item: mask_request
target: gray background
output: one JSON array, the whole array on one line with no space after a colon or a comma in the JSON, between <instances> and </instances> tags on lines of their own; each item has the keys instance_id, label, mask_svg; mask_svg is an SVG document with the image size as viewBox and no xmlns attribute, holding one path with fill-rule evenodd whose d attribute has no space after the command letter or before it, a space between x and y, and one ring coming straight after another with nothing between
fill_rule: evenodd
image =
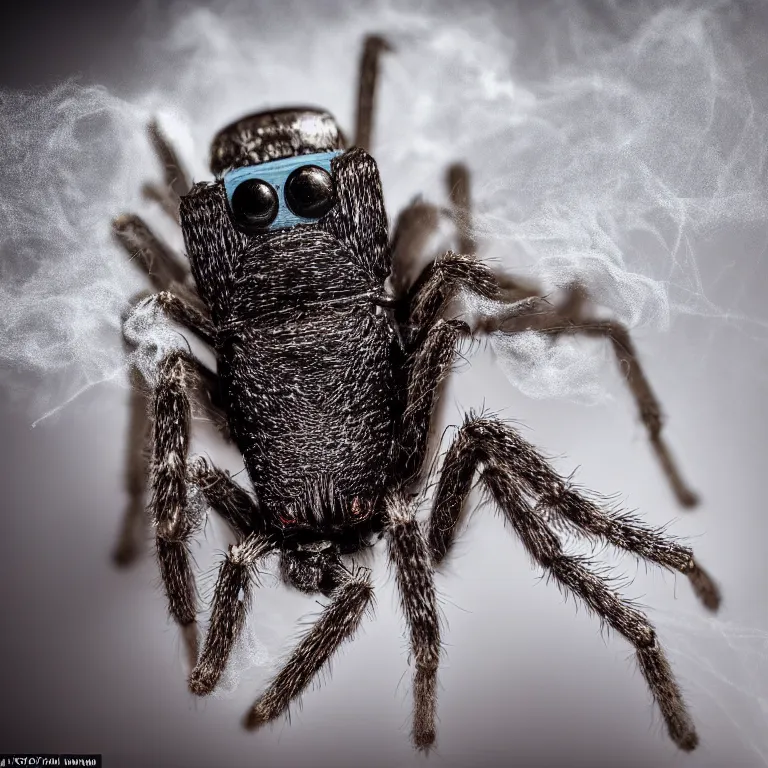
<instances>
[{"instance_id":1,"label":"gray background","mask_svg":"<svg viewBox=\"0 0 768 768\"><path fill-rule=\"evenodd\" d=\"M735 230L715 233L698 262L711 296L759 321L753 325L697 316L676 316L668 333L640 333L639 344L647 370L670 417L669 438L704 503L694 513L679 512L662 480L612 364L603 366L613 400L589 407L564 401L528 399L508 385L487 348L478 350L446 390L443 422L457 424L465 408L485 406L525 423L528 437L554 455L563 473L580 466L579 483L608 493L617 491L655 525L679 518L671 530L693 541L698 556L722 584L726 604L717 622L704 617L684 581L605 554L633 579L627 593L648 606L688 696L703 741L692 756L679 755L668 740L626 643L616 637L602 638L596 621L567 601L532 568L520 545L486 507L475 511L448 567L437 576L446 623L446 658L441 671L439 745L429 764L452 766L758 766L768 761L768 570L766 566L765 463L765 348L759 322L766 320L764 242ZM0 538L0 648L3 716L0 725L0 750L103 752L108 766L163 765L407 766L425 762L409 747L410 687L403 627L382 551L375 559L378 594L376 616L334 662L332 679L308 693L290 720L254 735L241 732L239 718L264 681L268 669L253 668L235 692L201 702L187 694L180 642L167 616L154 562L148 557L128 573L114 570L109 560L123 505L122 474L127 393L116 385L94 388L56 416L31 429L31 413L7 400L3 408L3 534ZM180 10L144 6L47 8L26 2L5 25L1 49L4 86L37 88L79 71L87 81L124 85L142 64L138 39L152 20L157 37ZM284 652L295 637L295 621L317 609L315 603L268 582L256 605L276 622L259 630L271 653ZM766 38L763 5L745 6L745 63L753 56L752 42ZM199 551L200 568L208 574L224 539L209 532L207 548ZM538 16L519 35L535 47ZM237 470L237 458L221 459Z\"/></svg>"}]
</instances>

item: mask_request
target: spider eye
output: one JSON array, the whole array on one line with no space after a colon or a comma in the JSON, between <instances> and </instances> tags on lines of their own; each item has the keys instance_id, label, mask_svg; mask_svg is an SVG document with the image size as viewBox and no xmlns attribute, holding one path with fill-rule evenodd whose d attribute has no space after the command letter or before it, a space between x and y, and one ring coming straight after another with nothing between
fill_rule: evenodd
<instances>
[{"instance_id":1,"label":"spider eye","mask_svg":"<svg viewBox=\"0 0 768 768\"><path fill-rule=\"evenodd\" d=\"M320 218L332 208L335 201L335 191L333 179L327 171L317 165L306 165L295 170L290 174L286 182L284 192L287 205L296 216L307 218Z\"/></svg>"},{"instance_id":2,"label":"spider eye","mask_svg":"<svg viewBox=\"0 0 768 768\"><path fill-rule=\"evenodd\" d=\"M276 218L279 210L279 201L277 193L273 187L265 181L260 179L247 179L237 186L232 194L231 201L232 212L238 225L248 229L263 229L269 226Z\"/></svg>"}]
</instances>

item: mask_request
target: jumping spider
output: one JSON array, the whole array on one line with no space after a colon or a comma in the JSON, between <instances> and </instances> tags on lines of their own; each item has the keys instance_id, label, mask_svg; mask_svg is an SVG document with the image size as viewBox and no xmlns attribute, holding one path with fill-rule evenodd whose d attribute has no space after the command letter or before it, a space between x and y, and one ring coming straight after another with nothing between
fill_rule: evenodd
<instances>
[{"instance_id":1,"label":"jumping spider","mask_svg":"<svg viewBox=\"0 0 768 768\"><path fill-rule=\"evenodd\" d=\"M351 150L333 118L321 109L297 108L251 114L221 130L213 141L210 166L216 181L190 184L173 150L155 125L150 133L166 169L166 187L145 190L182 224L189 268L134 215L117 219L114 232L160 292L134 305L124 326L125 340L140 353L155 350L153 365L135 364L129 478L131 500L116 558L127 563L135 552L143 515L144 478L148 470L157 554L171 613L183 630L195 662L188 684L196 695L210 694L219 681L253 598L256 564L269 553L280 552L282 578L300 591L325 594L331 600L245 718L250 728L277 718L303 691L344 640L353 637L373 599L368 570L342 560L385 536L408 629L415 668L412 742L425 749L435 741L436 680L442 645L432 571L450 551L465 502L477 476L537 564L635 646L639 665L675 743L686 751L696 747L697 735L668 662L648 618L609 588L584 559L566 554L552 526L560 525L687 576L700 600L713 611L719 603L718 590L688 549L626 514L608 512L569 485L513 427L494 418L469 415L444 456L425 536L414 518L413 488L424 479L430 425L441 385L451 370L459 341L475 332L536 330L554 335L581 333L602 336L614 345L654 447L682 504L695 504L662 442L660 409L641 370L626 330L615 322L589 320L584 293L573 289L568 300L556 308L521 284L499 276L472 255L468 172L457 164L448 173L453 218L462 224L459 249L434 259L410 285L389 278L421 248L442 212L418 201L401 213L391 238L377 168L369 153L378 62L387 45L380 37L368 37L361 62L356 137ZM198 656L195 590L187 545L200 520L200 500L227 520L237 538L218 574L208 635ZM253 493L202 460L188 461L191 408L197 393L242 453ZM162 355L143 337L158 309L212 347L217 365L215 374L184 348L171 348ZM505 310L479 319L477 328L443 315L460 290L504 305ZM152 424L151 462L141 457Z\"/></svg>"}]
</instances>

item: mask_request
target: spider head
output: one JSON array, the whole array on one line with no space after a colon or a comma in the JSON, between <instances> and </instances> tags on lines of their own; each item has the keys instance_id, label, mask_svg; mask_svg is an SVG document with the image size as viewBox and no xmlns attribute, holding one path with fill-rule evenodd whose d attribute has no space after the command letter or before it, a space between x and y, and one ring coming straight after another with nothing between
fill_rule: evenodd
<instances>
[{"instance_id":1,"label":"spider head","mask_svg":"<svg viewBox=\"0 0 768 768\"><path fill-rule=\"evenodd\" d=\"M244 117L221 130L214 139L211 151L211 168L214 174L223 179L230 213L234 224L240 231L252 234L314 222L330 210L336 200L330 162L347 146L344 137L333 117L327 112L309 108L289 108L280 110L263 112Z\"/></svg>"}]
</instances>

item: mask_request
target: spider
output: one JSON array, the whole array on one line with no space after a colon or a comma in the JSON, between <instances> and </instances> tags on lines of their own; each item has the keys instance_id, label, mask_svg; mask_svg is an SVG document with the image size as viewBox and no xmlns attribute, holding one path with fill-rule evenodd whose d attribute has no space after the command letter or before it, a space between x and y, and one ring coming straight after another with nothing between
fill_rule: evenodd
<instances>
[{"instance_id":1,"label":"spider","mask_svg":"<svg viewBox=\"0 0 768 768\"><path fill-rule=\"evenodd\" d=\"M123 564L136 556L147 472L157 555L170 612L182 631L192 658L189 689L204 696L216 688L254 597L259 562L279 552L281 577L291 586L330 600L244 718L250 729L277 718L298 698L343 642L353 637L374 601L369 569L351 564L349 557L385 538L408 629L414 667L412 741L417 748L428 749L435 742L436 684L441 652L440 624L433 572L450 551L467 497L478 478L537 564L634 646L640 667L676 746L689 751L697 745L696 731L657 635L646 616L611 589L584 558L565 553L556 530L561 526L687 576L698 598L712 611L719 606L719 590L687 548L625 513L606 510L555 472L542 455L509 424L487 415L469 414L443 458L426 530L415 520L416 488L426 480L430 423L461 339L488 331L599 335L612 342L655 448L682 505L695 503L661 438L661 411L638 363L627 331L616 322L589 320L586 294L576 286L560 306L552 305L531 288L498 274L473 256L468 169L459 163L448 170L451 212L461 231L457 250L434 259L410 283L397 268L422 250L443 211L418 199L399 216L391 238L377 167L369 153L378 69L388 43L379 35L365 39L360 67L356 134L353 149L327 111L301 107L250 114L220 131L212 141L211 168L215 181L190 184L172 147L154 123L149 132L166 169L166 185L144 190L181 223L189 267L136 216L126 215L113 222L118 239L143 268L158 292L135 302L124 323L124 336L134 355L128 509L116 557ZM208 507L222 515L236 538L218 572L208 633L199 649L196 596L188 546ZM253 491L247 491L205 460L188 457L192 408L203 407L241 451ZM185 347L156 343L157 322L177 322L214 350L215 373ZM449 316L449 304L462 290L503 307L478 319L476 328ZM151 436L151 458L140 448Z\"/></svg>"}]
</instances>

